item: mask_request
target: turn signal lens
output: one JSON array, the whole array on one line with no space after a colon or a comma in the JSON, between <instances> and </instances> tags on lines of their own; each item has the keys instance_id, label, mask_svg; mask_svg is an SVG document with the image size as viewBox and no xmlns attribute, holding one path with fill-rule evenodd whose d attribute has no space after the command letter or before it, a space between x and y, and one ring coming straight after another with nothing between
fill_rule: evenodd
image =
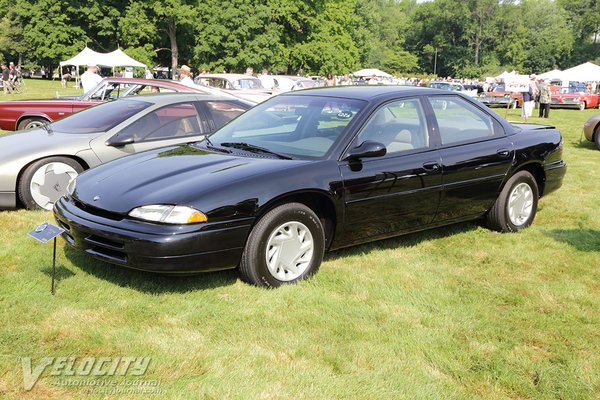
<instances>
[{"instance_id":1,"label":"turn signal lens","mask_svg":"<svg viewBox=\"0 0 600 400\"><path fill-rule=\"evenodd\" d=\"M154 222L170 224L191 224L208 222L205 214L193 208L185 206L161 205L146 205L131 210L128 215L134 218Z\"/></svg>"}]
</instances>

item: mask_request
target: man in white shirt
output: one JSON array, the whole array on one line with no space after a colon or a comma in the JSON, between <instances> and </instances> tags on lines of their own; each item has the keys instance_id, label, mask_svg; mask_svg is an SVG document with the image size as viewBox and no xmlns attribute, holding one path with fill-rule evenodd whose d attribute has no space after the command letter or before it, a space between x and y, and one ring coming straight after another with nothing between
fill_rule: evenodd
<instances>
[{"instance_id":1,"label":"man in white shirt","mask_svg":"<svg viewBox=\"0 0 600 400\"><path fill-rule=\"evenodd\" d=\"M81 84L83 88L84 93L86 93L94 88L102 79L97 73L97 65L87 65L87 71L81 75Z\"/></svg>"},{"instance_id":2,"label":"man in white shirt","mask_svg":"<svg viewBox=\"0 0 600 400\"><path fill-rule=\"evenodd\" d=\"M196 86L195 85L191 77L191 71L190 67L186 65L182 65L180 69L180 83L186 86L192 87Z\"/></svg>"}]
</instances>

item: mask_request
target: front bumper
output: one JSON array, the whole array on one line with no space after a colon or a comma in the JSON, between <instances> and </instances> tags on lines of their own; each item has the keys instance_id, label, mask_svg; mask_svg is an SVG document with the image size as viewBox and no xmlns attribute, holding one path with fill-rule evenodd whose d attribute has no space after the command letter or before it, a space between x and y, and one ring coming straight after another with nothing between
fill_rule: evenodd
<instances>
[{"instance_id":1,"label":"front bumper","mask_svg":"<svg viewBox=\"0 0 600 400\"><path fill-rule=\"evenodd\" d=\"M16 193L14 192L0 192L0 210L16 209Z\"/></svg>"},{"instance_id":2,"label":"front bumper","mask_svg":"<svg viewBox=\"0 0 600 400\"><path fill-rule=\"evenodd\" d=\"M239 263L252 221L248 220L191 226L172 226L148 223L126 219L117 220L98 213L93 213L79 207L70 199L63 197L54 205L54 214L58 224L66 231L62 235L69 245L80 250L100 260L130 268L152 272L176 274L181 273L203 272L235 268Z\"/></svg>"},{"instance_id":3,"label":"front bumper","mask_svg":"<svg viewBox=\"0 0 600 400\"><path fill-rule=\"evenodd\" d=\"M505 107L509 105L509 104L512 105L516 100L511 98L507 98L503 96L490 96L492 97L487 96L485 97L480 97L479 100L480 102L489 107L497 106L501 106Z\"/></svg>"}]
</instances>

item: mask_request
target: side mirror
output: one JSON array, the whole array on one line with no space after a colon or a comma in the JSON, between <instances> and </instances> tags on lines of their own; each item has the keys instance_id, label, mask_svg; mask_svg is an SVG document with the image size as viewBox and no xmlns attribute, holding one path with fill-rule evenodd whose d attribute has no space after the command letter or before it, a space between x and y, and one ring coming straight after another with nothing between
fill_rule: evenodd
<instances>
[{"instance_id":1,"label":"side mirror","mask_svg":"<svg viewBox=\"0 0 600 400\"><path fill-rule=\"evenodd\" d=\"M366 140L360 144L360 145L349 150L348 154L343 160L350 161L354 161L359 159L366 158L381 157L385 155L387 151L386 147L381 143L376 141Z\"/></svg>"},{"instance_id":2,"label":"side mirror","mask_svg":"<svg viewBox=\"0 0 600 400\"><path fill-rule=\"evenodd\" d=\"M105 143L105 145L113 147L121 147L125 146L129 144L133 144L134 140L133 136L128 136L121 138L117 135L115 135L108 139Z\"/></svg>"}]
</instances>

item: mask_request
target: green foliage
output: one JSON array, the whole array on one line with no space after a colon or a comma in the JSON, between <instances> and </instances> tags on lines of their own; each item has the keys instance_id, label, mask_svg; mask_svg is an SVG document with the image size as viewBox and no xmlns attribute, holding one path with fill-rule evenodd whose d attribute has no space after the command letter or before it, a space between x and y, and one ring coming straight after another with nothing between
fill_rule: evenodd
<instances>
[{"instance_id":1,"label":"green foliage","mask_svg":"<svg viewBox=\"0 0 600 400\"><path fill-rule=\"evenodd\" d=\"M15 60L23 58L23 63L49 66L74 55L86 45L98 51L111 51L119 46L149 65L166 65L174 68L185 63L198 70L241 72L250 67L290 73L323 74L330 72L341 74L365 67L378 67L397 74L436 74L441 76L478 77L493 69L515 69L524 73L566 68L600 57L600 2L595 0L439 0L420 2L413 0L232 0L228 1L206 0L107 0L103 1L73 0L0 0L0 53L7 59Z\"/></svg>"}]
</instances>

